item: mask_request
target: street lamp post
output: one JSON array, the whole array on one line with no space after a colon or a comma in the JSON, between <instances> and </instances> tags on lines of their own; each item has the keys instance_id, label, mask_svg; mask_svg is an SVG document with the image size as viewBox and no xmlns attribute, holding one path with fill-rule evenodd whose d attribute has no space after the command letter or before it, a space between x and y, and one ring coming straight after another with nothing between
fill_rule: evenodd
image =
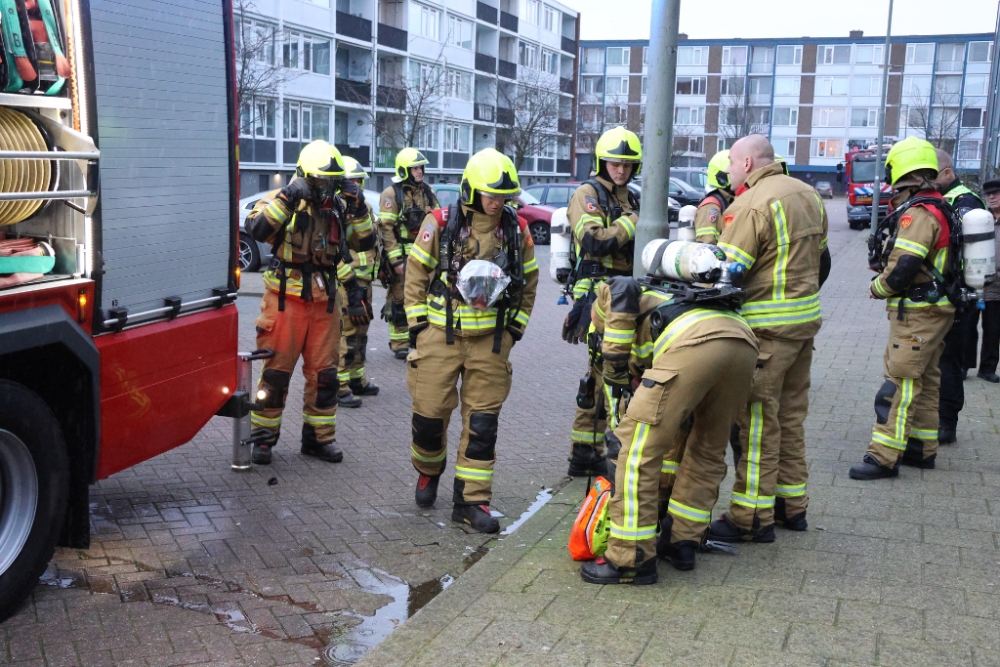
<instances>
[{"instance_id":1,"label":"street lamp post","mask_svg":"<svg viewBox=\"0 0 1000 667\"><path fill-rule=\"evenodd\" d=\"M889 0L888 22L883 56L884 60L881 90L881 104L879 117L875 165L876 169L872 192L871 230L877 229L878 218L881 202L881 185L884 179L884 172L882 148L884 140L885 114L887 99L887 87L890 64L890 40L892 20L893 0Z\"/></svg>"}]
</instances>

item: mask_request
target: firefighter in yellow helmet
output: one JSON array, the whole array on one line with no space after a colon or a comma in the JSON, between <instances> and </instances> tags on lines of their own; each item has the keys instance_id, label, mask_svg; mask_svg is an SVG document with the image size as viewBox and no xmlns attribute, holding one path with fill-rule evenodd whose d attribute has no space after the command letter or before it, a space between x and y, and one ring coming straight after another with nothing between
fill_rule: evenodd
<instances>
[{"instance_id":1,"label":"firefighter in yellow helmet","mask_svg":"<svg viewBox=\"0 0 1000 667\"><path fill-rule=\"evenodd\" d=\"M340 391L338 402L341 407L361 407L361 396L379 394L379 387L368 378L365 372L365 364L369 324L371 317L372 286L377 266L378 229L371 205L364 200L363 188L368 175L355 158L344 156L345 188L342 194L346 209L346 242L352 258L343 258L338 268L339 289L342 307L342 329L340 343L339 381Z\"/></svg>"},{"instance_id":2,"label":"firefighter in yellow helmet","mask_svg":"<svg viewBox=\"0 0 1000 667\"><path fill-rule=\"evenodd\" d=\"M425 181L425 166L430 163L421 152L413 148L405 148L396 155L394 182L381 193L379 220L386 257L389 267L389 293L381 315L389 322L390 338L390 348L398 359L405 359L408 351L408 335L404 304L404 280L407 258L419 227L428 213L440 207L434 191Z\"/></svg>"},{"instance_id":3,"label":"firefighter in yellow helmet","mask_svg":"<svg viewBox=\"0 0 1000 667\"><path fill-rule=\"evenodd\" d=\"M699 203L694 224L696 241L713 244L717 243L723 229L723 213L733 201L735 195L730 187L728 169L730 163L729 149L717 152L708 163L707 172L707 193L704 199Z\"/></svg>"},{"instance_id":4,"label":"firefighter in yellow helmet","mask_svg":"<svg viewBox=\"0 0 1000 667\"><path fill-rule=\"evenodd\" d=\"M419 475L414 499L419 507L430 507L436 499L439 480L447 462L446 435L451 415L459 400L458 382L461 377L462 429L455 469L452 519L485 533L497 532L500 523L490 514L499 410L510 391L512 374L509 351L524 334L535 300L539 272L531 236L521 227L514 208L506 204L520 191L517 173L510 159L493 149L485 149L470 157L462 178L459 203L425 217L408 257L405 302L410 338L407 384L413 401L411 460Z\"/></svg>"},{"instance_id":5,"label":"firefighter in yellow helmet","mask_svg":"<svg viewBox=\"0 0 1000 667\"><path fill-rule=\"evenodd\" d=\"M869 267L879 272L869 287L869 298L886 300L890 325L888 342L884 358L884 383L876 394L874 404L876 419L870 444L862 462L851 467L850 478L866 480L898 476L900 463L920 468L934 468L938 445L940 372L939 363L944 347L944 341L955 317L955 308L945 290L955 270L949 258L950 231L954 213L934 186L939 164L934 146L925 140L910 137L893 145L886 158L886 177L898 193L890 200L890 213L874 232L869 243Z\"/></svg>"},{"instance_id":6,"label":"firefighter in yellow helmet","mask_svg":"<svg viewBox=\"0 0 1000 667\"><path fill-rule=\"evenodd\" d=\"M257 347L272 349L276 355L264 361L256 398L264 409L252 412L254 464L269 464L278 439L291 375L300 356L303 360L304 390L302 420L301 453L330 462L340 462L344 455L335 443L338 384L338 348L340 336L340 315L335 308L337 292L337 267L348 251L343 243L346 214L339 190L356 194L356 186L344 185L345 164L338 150L324 141L314 141L303 148L297 161L296 174L288 185L263 197L246 219L246 229L255 240L272 244L273 259L263 277L265 287L260 316L256 319Z\"/></svg>"},{"instance_id":7,"label":"firefighter in yellow helmet","mask_svg":"<svg viewBox=\"0 0 1000 667\"><path fill-rule=\"evenodd\" d=\"M564 340L575 344L586 341L590 324L591 305L596 297L595 288L611 276L628 276L632 274L635 230L638 219L638 205L628 191L627 184L641 172L642 150L638 136L623 127L616 127L604 133L595 145L595 177L579 186L572 196L567 211L577 262L571 277L574 304L564 323L562 333ZM605 456L606 403L603 394L600 369L590 361L586 385L582 383L571 433L571 447L568 472L569 476L607 475L607 466Z\"/></svg>"}]
</instances>

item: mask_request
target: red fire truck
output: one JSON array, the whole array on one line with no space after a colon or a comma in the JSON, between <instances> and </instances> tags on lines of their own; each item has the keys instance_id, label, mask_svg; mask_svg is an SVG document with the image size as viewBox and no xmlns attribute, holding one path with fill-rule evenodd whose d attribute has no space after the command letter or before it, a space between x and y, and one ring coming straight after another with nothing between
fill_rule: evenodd
<instances>
[{"instance_id":1,"label":"red fire truck","mask_svg":"<svg viewBox=\"0 0 1000 667\"><path fill-rule=\"evenodd\" d=\"M838 166L838 172L842 169L846 176L847 210L848 224L853 229L861 229L870 225L872 210L874 183L876 176L876 157L874 149L854 149L846 153L844 163ZM883 218L887 211L888 201L893 193L891 186L884 182L880 184L879 209L879 216ZM883 160L887 150L883 149ZM842 177L838 173L838 180Z\"/></svg>"},{"instance_id":2,"label":"red fire truck","mask_svg":"<svg viewBox=\"0 0 1000 667\"><path fill-rule=\"evenodd\" d=\"M3 26L0 35L0 549L0 622L29 594L57 546L86 547L89 541L89 484L190 441L214 414L232 412L237 378L238 192L234 40L232 0L1 0Z\"/></svg>"}]
</instances>

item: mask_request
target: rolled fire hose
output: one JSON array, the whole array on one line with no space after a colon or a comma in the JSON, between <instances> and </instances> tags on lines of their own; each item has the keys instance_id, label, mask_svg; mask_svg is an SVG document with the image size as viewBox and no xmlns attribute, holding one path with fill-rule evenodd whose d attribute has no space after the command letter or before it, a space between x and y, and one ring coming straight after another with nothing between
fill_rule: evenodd
<instances>
[{"instance_id":1,"label":"rolled fire hose","mask_svg":"<svg viewBox=\"0 0 1000 667\"><path fill-rule=\"evenodd\" d=\"M48 191L54 187L57 172L50 160L38 159L27 160L15 159L0 160L0 192L37 192ZM0 144L5 150L22 151L48 151L49 147L42 132L28 116L10 108L0 107ZM45 205L45 200L0 201L0 226L14 224L25 220L38 212Z\"/></svg>"}]
</instances>

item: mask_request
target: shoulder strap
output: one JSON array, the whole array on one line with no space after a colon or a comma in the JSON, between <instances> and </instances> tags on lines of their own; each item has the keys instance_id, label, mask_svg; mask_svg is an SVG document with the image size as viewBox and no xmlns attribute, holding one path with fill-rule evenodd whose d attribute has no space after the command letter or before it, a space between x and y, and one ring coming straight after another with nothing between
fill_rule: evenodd
<instances>
[{"instance_id":1,"label":"shoulder strap","mask_svg":"<svg viewBox=\"0 0 1000 667\"><path fill-rule=\"evenodd\" d=\"M595 180L591 179L584 182L585 185L590 185L595 191L598 197L598 203L604 214L608 215L610 193L607 190L602 184Z\"/></svg>"},{"instance_id":2,"label":"shoulder strap","mask_svg":"<svg viewBox=\"0 0 1000 667\"><path fill-rule=\"evenodd\" d=\"M398 210L398 214L402 214L404 205L404 194L403 189L401 183L393 183L392 186L394 191L395 201Z\"/></svg>"}]
</instances>

